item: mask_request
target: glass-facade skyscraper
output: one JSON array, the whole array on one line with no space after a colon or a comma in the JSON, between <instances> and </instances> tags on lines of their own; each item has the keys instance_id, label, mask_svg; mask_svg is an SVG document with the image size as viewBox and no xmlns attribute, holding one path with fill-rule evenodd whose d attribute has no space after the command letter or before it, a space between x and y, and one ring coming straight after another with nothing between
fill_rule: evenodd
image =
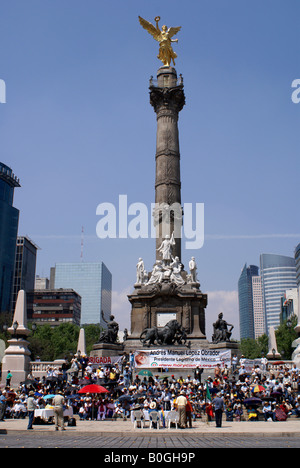
<instances>
[{"instance_id":1,"label":"glass-facade skyscraper","mask_svg":"<svg viewBox=\"0 0 300 468\"><path fill-rule=\"evenodd\" d=\"M12 303L12 312L14 312L19 290L24 290L27 294L33 291L35 286L36 259L37 253L37 246L27 237L18 237L16 245L15 268L13 286ZM27 299L27 305L29 305L29 299Z\"/></svg>"},{"instance_id":2,"label":"glass-facade skyscraper","mask_svg":"<svg viewBox=\"0 0 300 468\"><path fill-rule=\"evenodd\" d=\"M16 187L20 187L19 179L15 176L10 168L2 163L0 163L0 312L10 312L12 294L15 260L16 245L19 219L19 211L13 207L14 190Z\"/></svg>"},{"instance_id":3,"label":"glass-facade skyscraper","mask_svg":"<svg viewBox=\"0 0 300 468\"><path fill-rule=\"evenodd\" d=\"M276 329L280 325L281 299L287 289L297 288L295 259L291 257L273 254L262 254L260 257L260 270L262 282L262 288L264 301L266 328L267 334L271 325Z\"/></svg>"},{"instance_id":4,"label":"glass-facade skyscraper","mask_svg":"<svg viewBox=\"0 0 300 468\"><path fill-rule=\"evenodd\" d=\"M259 267L251 264L248 268L246 263L242 270L238 283L239 310L240 332L240 339L251 338L255 338L254 318L253 303L253 297L252 276L258 276Z\"/></svg>"},{"instance_id":5,"label":"glass-facade skyscraper","mask_svg":"<svg viewBox=\"0 0 300 468\"><path fill-rule=\"evenodd\" d=\"M300 243L296 246L294 255L295 257L296 275L297 284L299 287L300 283Z\"/></svg>"},{"instance_id":6,"label":"glass-facade skyscraper","mask_svg":"<svg viewBox=\"0 0 300 468\"><path fill-rule=\"evenodd\" d=\"M78 293L81 297L81 324L96 324L100 323L101 326L106 327L106 325L103 321L101 315L102 310L107 321L111 313L111 303L112 277L111 273L103 262L95 263L81 263L57 263L55 266L55 289L72 289Z\"/></svg>"}]
</instances>

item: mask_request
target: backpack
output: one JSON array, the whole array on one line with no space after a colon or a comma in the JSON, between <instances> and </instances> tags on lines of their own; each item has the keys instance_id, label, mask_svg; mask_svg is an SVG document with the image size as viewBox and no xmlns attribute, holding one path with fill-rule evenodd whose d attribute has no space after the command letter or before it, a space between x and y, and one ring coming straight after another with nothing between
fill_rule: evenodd
<instances>
[{"instance_id":1,"label":"backpack","mask_svg":"<svg viewBox=\"0 0 300 468\"><path fill-rule=\"evenodd\" d=\"M76 419L74 418L69 418L68 423L68 425L69 427L76 426Z\"/></svg>"}]
</instances>

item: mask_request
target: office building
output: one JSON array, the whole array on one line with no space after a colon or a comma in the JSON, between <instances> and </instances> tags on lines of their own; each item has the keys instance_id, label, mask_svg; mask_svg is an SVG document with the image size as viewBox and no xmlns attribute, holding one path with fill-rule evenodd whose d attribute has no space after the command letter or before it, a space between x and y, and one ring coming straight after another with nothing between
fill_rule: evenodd
<instances>
[{"instance_id":1,"label":"office building","mask_svg":"<svg viewBox=\"0 0 300 468\"><path fill-rule=\"evenodd\" d=\"M248 268L246 263L242 270L238 283L239 310L240 332L240 339L251 338L253 339L255 337L254 324L253 301L252 276L258 276L258 267L254 265L250 265Z\"/></svg>"},{"instance_id":2,"label":"office building","mask_svg":"<svg viewBox=\"0 0 300 468\"><path fill-rule=\"evenodd\" d=\"M19 215L19 211L13 207L14 191L15 187L20 187L19 179L15 176L10 168L2 163L0 163L0 312L10 312L13 287L13 283L15 262L16 243L18 230Z\"/></svg>"},{"instance_id":3,"label":"office building","mask_svg":"<svg viewBox=\"0 0 300 468\"><path fill-rule=\"evenodd\" d=\"M46 290L50 289L50 282L48 278L46 277L41 277L38 275L37 274L35 281L35 285L34 289L37 290Z\"/></svg>"},{"instance_id":4,"label":"office building","mask_svg":"<svg viewBox=\"0 0 300 468\"><path fill-rule=\"evenodd\" d=\"M255 339L256 339L264 334L266 330L265 323L264 304L263 299L261 279L261 276L252 276L252 284L253 306L254 328L254 335Z\"/></svg>"},{"instance_id":5,"label":"office building","mask_svg":"<svg viewBox=\"0 0 300 468\"><path fill-rule=\"evenodd\" d=\"M260 257L260 269L265 313L266 329L267 335L271 326L272 326L276 329L280 325L281 305L281 299L287 289L291 289L297 287L296 278L296 270L294 258L275 254L262 254Z\"/></svg>"},{"instance_id":6,"label":"office building","mask_svg":"<svg viewBox=\"0 0 300 468\"><path fill-rule=\"evenodd\" d=\"M16 246L15 267L13 287L12 306L12 312L14 312L15 306L17 300L18 292L21 290L23 290L27 293L34 290L35 283L36 265L36 259L37 251L38 247L27 237L18 237ZM27 301L28 306L30 301Z\"/></svg>"},{"instance_id":7,"label":"office building","mask_svg":"<svg viewBox=\"0 0 300 468\"><path fill-rule=\"evenodd\" d=\"M284 294L281 298L281 313L280 322L282 323L294 316L298 316L298 288L294 288L292 289L286 290Z\"/></svg>"},{"instance_id":8,"label":"office building","mask_svg":"<svg viewBox=\"0 0 300 468\"><path fill-rule=\"evenodd\" d=\"M111 313L111 301L112 275L103 262L95 263L85 263L57 263L55 267L55 289L63 288L64 289L72 289L81 295L81 324L89 324L94 323L106 327L106 325L101 316L101 311L104 312L105 319L108 320Z\"/></svg>"},{"instance_id":9,"label":"office building","mask_svg":"<svg viewBox=\"0 0 300 468\"><path fill-rule=\"evenodd\" d=\"M43 325L47 324L54 327L66 322L73 323L79 326L81 319L81 298L79 294L73 290L66 290L62 289L56 290L37 290L26 295L32 304L32 310L28 317L33 322L38 325Z\"/></svg>"},{"instance_id":10,"label":"office building","mask_svg":"<svg viewBox=\"0 0 300 468\"><path fill-rule=\"evenodd\" d=\"M297 285L299 286L300 284L300 242L295 249L294 258L295 258L296 276Z\"/></svg>"}]
</instances>

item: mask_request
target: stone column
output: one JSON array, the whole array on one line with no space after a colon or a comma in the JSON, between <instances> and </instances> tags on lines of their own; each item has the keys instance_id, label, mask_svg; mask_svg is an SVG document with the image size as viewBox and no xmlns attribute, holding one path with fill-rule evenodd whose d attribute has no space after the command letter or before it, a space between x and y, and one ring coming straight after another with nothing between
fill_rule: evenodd
<instances>
[{"instance_id":1,"label":"stone column","mask_svg":"<svg viewBox=\"0 0 300 468\"><path fill-rule=\"evenodd\" d=\"M176 243L173 251L173 257L178 256L181 260L181 232L182 218L181 195L180 164L178 121L179 112L181 111L185 103L185 98L182 79L178 82L176 70L172 67L162 67L158 70L157 79L157 83L150 82L150 102L157 116L156 166L155 195L154 224L156 228L156 249L159 248L166 235L172 236L173 231ZM161 259L160 253L156 251L156 259Z\"/></svg>"}]
</instances>

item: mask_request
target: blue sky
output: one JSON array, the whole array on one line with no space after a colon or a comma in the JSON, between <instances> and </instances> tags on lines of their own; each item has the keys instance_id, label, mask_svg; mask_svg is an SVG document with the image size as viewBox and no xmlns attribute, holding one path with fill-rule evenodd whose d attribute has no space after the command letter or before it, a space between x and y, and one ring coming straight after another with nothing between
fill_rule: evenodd
<instances>
[{"instance_id":1,"label":"blue sky","mask_svg":"<svg viewBox=\"0 0 300 468\"><path fill-rule=\"evenodd\" d=\"M148 205L154 201L156 118L149 101L148 81L160 66L157 43L139 26L138 15L153 22L156 15L161 15L161 25L182 26L175 49L178 55L176 69L184 78L186 104L179 119L182 190L182 203L205 203L205 243L201 250L183 252L182 261L186 264L192 254L196 257L202 290L210 295L207 312L208 338L212 332L211 324L223 309L225 319L235 323L235 334L238 338L237 280L244 263L259 264L260 253L275 253L292 256L300 237L298 186L299 182L299 138L300 106L291 102L292 80L300 78L299 1L257 0L200 0L196 1L96 0L12 0L2 2L0 20L0 79L5 80L7 89L6 104L0 104L0 160L10 166L21 180L22 188L16 190L15 205L20 211L19 235L29 235L39 246L37 273L46 277L55 262L80 262L81 226L85 226L83 261L104 261L113 274L114 312L121 325L128 326L130 309L126 298L135 280L135 266L140 255L150 271L155 257L153 239L98 239L96 235L96 206L103 202L118 203L119 194L127 194L128 203L142 202Z\"/></svg>"}]
</instances>

